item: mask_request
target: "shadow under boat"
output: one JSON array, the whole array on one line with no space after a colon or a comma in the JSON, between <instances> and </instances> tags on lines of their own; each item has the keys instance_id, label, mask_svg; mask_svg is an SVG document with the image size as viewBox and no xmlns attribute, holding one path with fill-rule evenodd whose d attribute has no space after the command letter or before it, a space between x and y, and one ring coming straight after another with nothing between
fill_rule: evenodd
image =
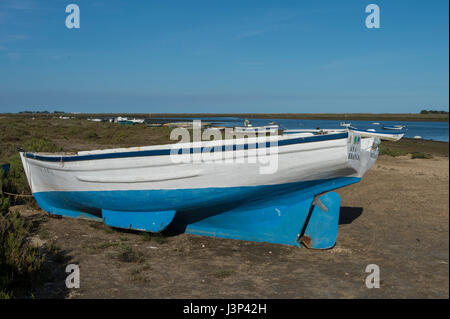
<instances>
[{"instance_id":1,"label":"shadow under boat","mask_svg":"<svg viewBox=\"0 0 450 319\"><path fill-rule=\"evenodd\" d=\"M343 225L350 224L362 215L363 209L362 207L352 207L342 206L344 207L340 207L339 221L339 225Z\"/></svg>"}]
</instances>

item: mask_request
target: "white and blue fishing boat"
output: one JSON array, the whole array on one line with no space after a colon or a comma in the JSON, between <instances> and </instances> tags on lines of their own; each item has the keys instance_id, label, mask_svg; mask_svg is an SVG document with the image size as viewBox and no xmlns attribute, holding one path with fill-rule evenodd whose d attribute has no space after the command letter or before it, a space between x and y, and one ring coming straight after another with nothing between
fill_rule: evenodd
<instances>
[{"instance_id":1,"label":"white and blue fishing boat","mask_svg":"<svg viewBox=\"0 0 450 319\"><path fill-rule=\"evenodd\" d=\"M383 125L382 128L385 130L402 130L407 126L397 125L391 126L387 126Z\"/></svg>"},{"instance_id":2,"label":"white and blue fishing boat","mask_svg":"<svg viewBox=\"0 0 450 319\"><path fill-rule=\"evenodd\" d=\"M336 242L340 205L339 194L330 191L359 182L366 171L374 165L378 155L379 139L373 137L363 138L357 133L347 131L327 134L304 133L214 141L77 152L73 154L50 154L19 151L31 190L39 206L51 214L77 218L88 218L100 221L112 227L157 232L165 230L218 237L267 242L317 248L331 248ZM214 155L214 160L203 159L194 160L198 154ZM264 160L259 155L264 151L268 154Z\"/></svg>"},{"instance_id":3,"label":"white and blue fishing boat","mask_svg":"<svg viewBox=\"0 0 450 319\"><path fill-rule=\"evenodd\" d=\"M361 129L351 126L347 127L349 128L343 129L294 129L284 130L282 134L295 134L302 133L321 134L325 134L342 133L347 131L356 133L363 137L373 137L378 138L381 140L397 141L401 139L404 135L404 133L400 132L389 133L376 131L375 129L366 129L368 130Z\"/></svg>"},{"instance_id":4,"label":"white and blue fishing boat","mask_svg":"<svg viewBox=\"0 0 450 319\"><path fill-rule=\"evenodd\" d=\"M365 129L360 129L350 126L348 130L359 134L363 137L377 137L381 139L382 140L397 141L401 139L404 135L404 133L402 132L393 132L389 133L383 132L379 132L374 129L370 129L364 130Z\"/></svg>"}]
</instances>

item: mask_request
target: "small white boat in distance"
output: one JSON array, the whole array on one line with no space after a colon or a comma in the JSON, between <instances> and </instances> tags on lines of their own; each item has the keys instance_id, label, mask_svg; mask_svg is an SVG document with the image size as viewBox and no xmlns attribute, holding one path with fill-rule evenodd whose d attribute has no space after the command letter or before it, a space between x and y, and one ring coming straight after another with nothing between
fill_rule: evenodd
<instances>
[{"instance_id":1,"label":"small white boat in distance","mask_svg":"<svg viewBox=\"0 0 450 319\"><path fill-rule=\"evenodd\" d=\"M351 123L343 122L342 123L341 121L340 126L344 127L348 127L352 125Z\"/></svg>"},{"instance_id":2,"label":"small white boat in distance","mask_svg":"<svg viewBox=\"0 0 450 319\"><path fill-rule=\"evenodd\" d=\"M255 133L253 134L260 133L277 133L279 129L279 125L275 124L273 125L257 126L253 126L250 121L246 119L244 122L244 126L235 126L234 128L234 132L237 133Z\"/></svg>"},{"instance_id":3,"label":"small white boat in distance","mask_svg":"<svg viewBox=\"0 0 450 319\"><path fill-rule=\"evenodd\" d=\"M349 131L355 132L359 134L363 137L377 137L382 140L397 141L401 139L404 135L404 133L384 133L378 132L373 129L364 130L349 126L347 129L296 129L284 130L282 134L297 134L302 133L306 135L323 134L334 134Z\"/></svg>"},{"instance_id":4,"label":"small white boat in distance","mask_svg":"<svg viewBox=\"0 0 450 319\"><path fill-rule=\"evenodd\" d=\"M383 126L381 127L385 130L404 130L402 129L406 126L394 125L396 126Z\"/></svg>"},{"instance_id":5,"label":"small white boat in distance","mask_svg":"<svg viewBox=\"0 0 450 319\"><path fill-rule=\"evenodd\" d=\"M348 130L353 132L358 133L363 137L377 137L381 139L382 140L397 141L401 139L404 135L404 133L385 133L377 132L373 129L364 130L353 127L349 127Z\"/></svg>"},{"instance_id":6,"label":"small white boat in distance","mask_svg":"<svg viewBox=\"0 0 450 319\"><path fill-rule=\"evenodd\" d=\"M237 133L277 133L280 126L276 125L267 125L265 126L248 126L238 127L234 127L234 132Z\"/></svg>"},{"instance_id":7,"label":"small white boat in distance","mask_svg":"<svg viewBox=\"0 0 450 319\"><path fill-rule=\"evenodd\" d=\"M380 125L380 123L378 122L375 122L371 124L375 125Z\"/></svg>"},{"instance_id":8,"label":"small white boat in distance","mask_svg":"<svg viewBox=\"0 0 450 319\"><path fill-rule=\"evenodd\" d=\"M347 131L347 129L286 129L288 130L283 130L283 134L295 134L302 133L327 134L338 133L342 133Z\"/></svg>"},{"instance_id":9,"label":"small white boat in distance","mask_svg":"<svg viewBox=\"0 0 450 319\"><path fill-rule=\"evenodd\" d=\"M143 119L138 119L135 118L127 120L129 121L136 124L143 124L145 120Z\"/></svg>"}]
</instances>

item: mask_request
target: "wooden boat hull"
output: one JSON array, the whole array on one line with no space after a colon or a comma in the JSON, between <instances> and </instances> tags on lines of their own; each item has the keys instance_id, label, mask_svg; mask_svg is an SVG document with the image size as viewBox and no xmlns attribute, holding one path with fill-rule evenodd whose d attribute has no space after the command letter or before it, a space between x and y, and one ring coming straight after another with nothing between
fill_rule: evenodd
<instances>
[{"instance_id":1,"label":"wooden boat hull","mask_svg":"<svg viewBox=\"0 0 450 319\"><path fill-rule=\"evenodd\" d=\"M198 161L176 162L166 146L85 152L72 156L59 156L22 152L21 157L34 197L41 208L52 214L103 221L110 226L155 232L170 229L205 235L297 245L314 208L313 201L327 192L359 181L363 175L375 162L378 155L378 146L375 139L362 139L356 134L341 133L336 134L302 137L294 135L273 138L277 143L276 157L269 153L263 162L257 155L262 149L257 147L259 139L239 140L213 144L216 149L215 155L223 156L224 161ZM276 161L276 170L262 173L261 168L268 168L270 159ZM329 248L317 238L313 239L312 248ZM189 147L189 155L195 156L194 144L178 146L180 151ZM339 209L329 204L335 208L330 210L330 216L339 214ZM198 149L203 150L208 147L203 142ZM312 233L328 233L324 230ZM265 148L268 153L273 146Z\"/></svg>"}]
</instances>

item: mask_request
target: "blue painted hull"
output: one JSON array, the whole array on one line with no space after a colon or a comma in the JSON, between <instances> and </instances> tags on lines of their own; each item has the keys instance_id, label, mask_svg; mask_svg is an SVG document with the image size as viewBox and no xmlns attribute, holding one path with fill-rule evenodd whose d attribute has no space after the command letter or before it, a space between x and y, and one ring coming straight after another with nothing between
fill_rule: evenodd
<instances>
[{"instance_id":1,"label":"blue painted hull","mask_svg":"<svg viewBox=\"0 0 450 319\"><path fill-rule=\"evenodd\" d=\"M309 198L325 192L346 186L360 181L360 178L352 177L343 177L334 179L271 185L237 187L161 190L138 190L116 191L89 191L67 192L62 191L33 193L41 208L51 213L57 214L59 209L101 214L101 209L129 212L151 212L171 210L181 211L216 206L235 206L245 202L266 201L270 198L289 193L301 191L302 197Z\"/></svg>"},{"instance_id":2,"label":"blue painted hull","mask_svg":"<svg viewBox=\"0 0 450 319\"><path fill-rule=\"evenodd\" d=\"M37 202L41 208L52 214L77 218L84 217L103 221L109 226L155 232L167 229L201 235L256 241L261 241L299 246L299 239L306 228L307 221L317 219L315 229L308 231L312 234L320 234L319 238L313 238L314 242L327 243L312 248L327 248L334 243L337 233L337 222L339 211L339 197L326 197L329 207L333 207L324 219L317 213L311 214L314 209L313 200L322 194L360 181L358 177L343 177L334 179L292 183L279 185L268 185L244 187L156 190L56 192L46 192L34 193ZM325 222L322 230L319 225L327 218L333 222Z\"/></svg>"}]
</instances>

